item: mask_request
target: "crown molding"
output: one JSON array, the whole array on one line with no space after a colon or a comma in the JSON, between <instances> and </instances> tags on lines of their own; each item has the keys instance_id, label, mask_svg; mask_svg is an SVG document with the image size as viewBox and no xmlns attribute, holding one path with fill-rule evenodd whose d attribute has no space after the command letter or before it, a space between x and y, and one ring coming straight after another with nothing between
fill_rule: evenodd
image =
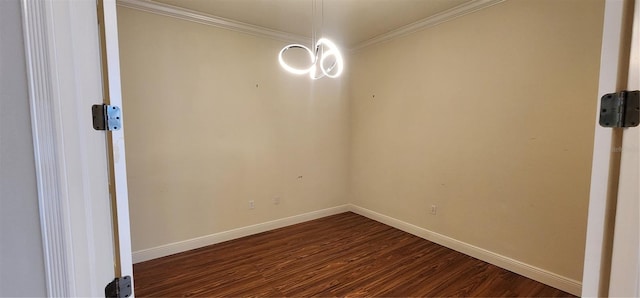
<instances>
[{"instance_id":1,"label":"crown molding","mask_svg":"<svg viewBox=\"0 0 640 298\"><path fill-rule=\"evenodd\" d=\"M145 0L117 0L117 5L123 7L134 9L151 13L180 19L220 28L262 37L265 37L277 40L294 43L310 43L312 38L267 28L237 21L207 14L200 12L179 7L157 2Z\"/></svg>"},{"instance_id":2,"label":"crown molding","mask_svg":"<svg viewBox=\"0 0 640 298\"><path fill-rule=\"evenodd\" d=\"M312 42L310 37L303 36L267 28L237 21L175 6L148 0L117 0L117 5L123 7L134 9L151 13L180 19L243 33L269 38L286 42L307 44ZM473 0L445 11L375 37L357 44L348 50L354 52L373 45L389 41L454 19L506 1L507 0Z\"/></svg>"},{"instance_id":3,"label":"crown molding","mask_svg":"<svg viewBox=\"0 0 640 298\"><path fill-rule=\"evenodd\" d=\"M475 0L460 5L450 9L434 15L383 34L357 44L349 49L354 52L376 44L382 43L419 31L454 19L506 1L507 0Z\"/></svg>"}]
</instances>

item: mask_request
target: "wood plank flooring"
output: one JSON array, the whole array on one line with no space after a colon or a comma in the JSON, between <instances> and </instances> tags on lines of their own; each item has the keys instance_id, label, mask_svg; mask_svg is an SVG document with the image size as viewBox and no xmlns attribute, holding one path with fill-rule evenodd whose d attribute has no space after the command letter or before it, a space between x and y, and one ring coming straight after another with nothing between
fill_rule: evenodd
<instances>
[{"instance_id":1,"label":"wood plank flooring","mask_svg":"<svg viewBox=\"0 0 640 298\"><path fill-rule=\"evenodd\" d=\"M348 212L190 251L133 265L136 296L173 297L200 296L231 297L319 297L447 297L451 296L466 297L574 297L569 294L425 240L356 214Z\"/></svg>"}]
</instances>

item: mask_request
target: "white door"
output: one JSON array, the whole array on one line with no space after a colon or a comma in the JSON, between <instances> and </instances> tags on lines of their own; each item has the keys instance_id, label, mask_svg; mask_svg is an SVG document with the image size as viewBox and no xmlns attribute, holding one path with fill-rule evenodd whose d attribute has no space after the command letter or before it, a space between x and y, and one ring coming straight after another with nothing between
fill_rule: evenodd
<instances>
[{"instance_id":1,"label":"white door","mask_svg":"<svg viewBox=\"0 0 640 298\"><path fill-rule=\"evenodd\" d=\"M132 275L130 236L124 148L124 130L109 132L93 130L91 106L106 101L102 91L108 89L110 105L121 105L115 0L45 0L41 1L21 0L29 89L41 226L48 296L62 296L100 297L105 295L105 286L116 277ZM104 28L105 50L101 51L100 27ZM98 26L99 6L104 12L103 26ZM107 70L109 82L103 86L102 70ZM104 68L101 62L101 52L108 58Z\"/></svg>"},{"instance_id":2,"label":"white door","mask_svg":"<svg viewBox=\"0 0 640 298\"><path fill-rule=\"evenodd\" d=\"M639 152L640 128L613 129L596 126L590 198L584 268L582 296L589 297L611 296L638 297L640 250L638 241L640 232L638 217L640 213L639 197L640 181L639 171L640 165L638 158ZM640 83L638 53L638 17L640 1L630 0L606 0L600 74L599 99L602 95L623 90L638 90Z\"/></svg>"}]
</instances>

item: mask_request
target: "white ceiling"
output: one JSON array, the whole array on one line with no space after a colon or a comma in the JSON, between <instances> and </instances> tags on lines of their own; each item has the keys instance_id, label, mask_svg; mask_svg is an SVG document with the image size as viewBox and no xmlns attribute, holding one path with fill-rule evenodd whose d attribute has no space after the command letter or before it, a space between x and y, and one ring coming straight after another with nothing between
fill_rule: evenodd
<instances>
[{"instance_id":1,"label":"white ceiling","mask_svg":"<svg viewBox=\"0 0 640 298\"><path fill-rule=\"evenodd\" d=\"M350 47L404 26L413 23L474 0L324 0L323 35ZM280 31L310 37L312 29L312 4L311 0L153 0L159 2L201 12L207 14ZM321 22L319 14L317 23Z\"/></svg>"}]
</instances>

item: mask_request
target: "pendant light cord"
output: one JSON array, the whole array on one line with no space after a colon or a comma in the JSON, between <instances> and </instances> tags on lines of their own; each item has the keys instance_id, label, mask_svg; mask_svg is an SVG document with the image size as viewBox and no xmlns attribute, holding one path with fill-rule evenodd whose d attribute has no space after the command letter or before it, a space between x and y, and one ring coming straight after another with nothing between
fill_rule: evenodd
<instances>
[{"instance_id":1,"label":"pendant light cord","mask_svg":"<svg viewBox=\"0 0 640 298\"><path fill-rule=\"evenodd\" d=\"M311 0L312 8L312 18L311 48L301 44L291 44L284 47L280 52L278 56L278 60L281 66L286 70L292 73L301 75L304 74L309 74L311 79L319 79L326 76L330 78L336 78L340 76L344 68L344 60L337 46L331 41L323 36L324 16L324 0L320 4L320 8L318 8L317 0ZM309 55L311 65L307 68L299 68L293 67L287 64L284 58L284 53L289 50L294 48L306 50ZM317 19L318 9L320 9L320 28L318 29ZM318 31L320 35L318 38Z\"/></svg>"},{"instance_id":2,"label":"pendant light cord","mask_svg":"<svg viewBox=\"0 0 640 298\"><path fill-rule=\"evenodd\" d=\"M311 2L312 6L312 14L311 18L312 26L312 33L311 35L312 39L311 44L315 49L317 39L316 32L317 28L316 27L316 0L312 0Z\"/></svg>"},{"instance_id":3,"label":"pendant light cord","mask_svg":"<svg viewBox=\"0 0 640 298\"><path fill-rule=\"evenodd\" d=\"M323 33L324 25L324 0L320 0L321 2L321 19L320 32L320 36L321 38L324 37L324 31Z\"/></svg>"},{"instance_id":4,"label":"pendant light cord","mask_svg":"<svg viewBox=\"0 0 640 298\"><path fill-rule=\"evenodd\" d=\"M323 37L324 19L324 2L325 1L321 0L320 9L320 25L318 29L317 23L318 13L317 0L312 0L312 18L311 16L312 22L312 46L315 47L318 39Z\"/></svg>"}]
</instances>

